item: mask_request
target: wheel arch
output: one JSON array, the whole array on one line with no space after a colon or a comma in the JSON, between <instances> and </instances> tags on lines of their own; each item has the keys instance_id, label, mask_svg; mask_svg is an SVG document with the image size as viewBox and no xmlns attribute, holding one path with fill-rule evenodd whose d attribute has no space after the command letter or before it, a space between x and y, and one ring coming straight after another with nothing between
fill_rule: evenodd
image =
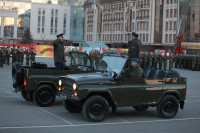
<instances>
[{"instance_id":1,"label":"wheel arch","mask_svg":"<svg viewBox=\"0 0 200 133\"><path fill-rule=\"evenodd\" d=\"M95 96L101 96L105 98L108 102L109 106L115 107L116 105L114 101L111 96L110 92L106 91L91 91L93 92L89 92L87 96L83 101L83 102L87 100L89 97L97 95Z\"/></svg>"},{"instance_id":2,"label":"wheel arch","mask_svg":"<svg viewBox=\"0 0 200 133\"><path fill-rule=\"evenodd\" d=\"M38 87L35 87L34 91L38 88L43 85L46 85L52 87L56 93L58 91L57 86L56 87L55 83L51 82L45 82L41 81L43 82L39 82L37 86Z\"/></svg>"}]
</instances>

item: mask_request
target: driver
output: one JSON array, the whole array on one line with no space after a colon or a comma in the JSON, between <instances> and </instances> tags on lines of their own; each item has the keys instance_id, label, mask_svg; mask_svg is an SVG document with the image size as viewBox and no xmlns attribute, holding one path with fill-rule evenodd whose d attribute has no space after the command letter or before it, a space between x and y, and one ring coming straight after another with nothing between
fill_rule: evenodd
<instances>
[{"instance_id":1,"label":"driver","mask_svg":"<svg viewBox=\"0 0 200 133\"><path fill-rule=\"evenodd\" d=\"M132 58L131 61L130 76L132 78L141 78L142 77L144 72L143 73L143 69L140 67L139 63L139 59L137 58Z\"/></svg>"}]
</instances>

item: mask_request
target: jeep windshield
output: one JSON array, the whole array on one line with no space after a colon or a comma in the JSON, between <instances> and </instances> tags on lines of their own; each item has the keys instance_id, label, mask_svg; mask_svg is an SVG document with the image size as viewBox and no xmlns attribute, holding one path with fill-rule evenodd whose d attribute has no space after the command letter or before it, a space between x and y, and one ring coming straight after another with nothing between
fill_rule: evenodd
<instances>
[{"instance_id":1,"label":"jeep windshield","mask_svg":"<svg viewBox=\"0 0 200 133\"><path fill-rule=\"evenodd\" d=\"M86 66L92 68L92 65L88 55L86 53L78 52L71 52L70 54L72 55L67 57L66 58L67 61L65 62L69 61L70 62L66 64L69 66L71 65L78 66Z\"/></svg>"},{"instance_id":2,"label":"jeep windshield","mask_svg":"<svg viewBox=\"0 0 200 133\"><path fill-rule=\"evenodd\" d=\"M103 56L102 60L97 68L99 72L100 71L113 71L119 74L122 70L126 61L127 58L120 56L107 55Z\"/></svg>"}]
</instances>

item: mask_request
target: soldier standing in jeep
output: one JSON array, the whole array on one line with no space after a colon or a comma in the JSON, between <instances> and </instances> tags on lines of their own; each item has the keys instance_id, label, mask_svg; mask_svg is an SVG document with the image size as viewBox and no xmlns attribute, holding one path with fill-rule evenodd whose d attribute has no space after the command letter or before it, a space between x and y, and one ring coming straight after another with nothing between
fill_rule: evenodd
<instances>
[{"instance_id":1,"label":"soldier standing in jeep","mask_svg":"<svg viewBox=\"0 0 200 133\"><path fill-rule=\"evenodd\" d=\"M63 69L64 55L64 49L63 38L63 34L59 34L58 36L57 34L57 39L53 42L54 50L54 60L55 66L57 70L62 70Z\"/></svg>"},{"instance_id":2,"label":"soldier standing in jeep","mask_svg":"<svg viewBox=\"0 0 200 133\"><path fill-rule=\"evenodd\" d=\"M131 63L131 58L139 58L141 46L142 44L140 40L138 38L139 35L137 33L133 32L132 33L132 39L130 42L129 40L128 47L129 50L128 51L129 61L129 65L128 63L129 67L130 69Z\"/></svg>"}]
</instances>

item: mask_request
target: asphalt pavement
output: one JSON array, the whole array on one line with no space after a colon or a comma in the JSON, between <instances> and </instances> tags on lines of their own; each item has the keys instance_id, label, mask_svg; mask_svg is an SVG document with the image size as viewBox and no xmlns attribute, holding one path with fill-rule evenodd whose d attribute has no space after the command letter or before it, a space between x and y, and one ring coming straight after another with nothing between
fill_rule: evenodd
<instances>
[{"instance_id":1,"label":"asphalt pavement","mask_svg":"<svg viewBox=\"0 0 200 133\"><path fill-rule=\"evenodd\" d=\"M132 133L199 133L200 131L200 71L195 71L179 69L174 69L179 72L182 77L187 77L187 87L188 85L187 94L184 110L179 109L178 113L174 118L168 119L164 119L159 117L156 112L156 108L150 107L147 111L141 112L137 112L131 107L123 107L117 108L117 113L115 114L111 113L111 109L109 116L102 122L89 122L84 119L81 113L77 113L73 114L66 111L63 105L63 101L61 97L56 97L56 102L50 107L39 107L33 102L29 102L24 100L19 92L17 93L13 92L11 72L12 66L4 64L4 68L0 68L0 133L67 133ZM43 62L48 64L48 66L54 66L53 59L51 58L36 58L36 61Z\"/></svg>"}]
</instances>

